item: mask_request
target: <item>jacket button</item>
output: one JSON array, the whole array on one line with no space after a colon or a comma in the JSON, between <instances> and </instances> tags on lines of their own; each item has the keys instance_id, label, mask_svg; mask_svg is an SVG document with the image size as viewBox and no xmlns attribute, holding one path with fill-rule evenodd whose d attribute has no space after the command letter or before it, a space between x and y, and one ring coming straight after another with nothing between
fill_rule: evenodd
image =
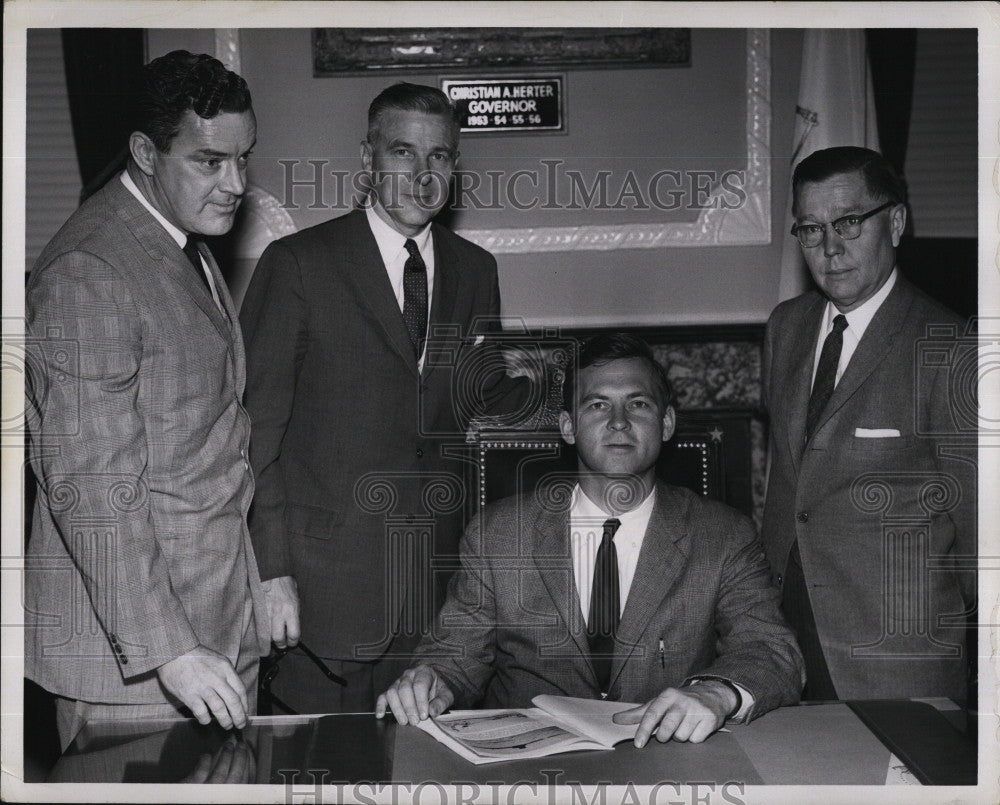
<instances>
[{"instance_id":1,"label":"jacket button","mask_svg":"<svg viewBox=\"0 0 1000 805\"><path fill-rule=\"evenodd\" d=\"M416 451L416 454L418 458L422 458L424 456L424 452L422 448L418 448Z\"/></svg>"},{"instance_id":2,"label":"jacket button","mask_svg":"<svg viewBox=\"0 0 1000 805\"><path fill-rule=\"evenodd\" d=\"M782 574L777 574L777 586L781 586L783 582L783 578Z\"/></svg>"},{"instance_id":3,"label":"jacket button","mask_svg":"<svg viewBox=\"0 0 1000 805\"><path fill-rule=\"evenodd\" d=\"M122 665L128 664L129 660L126 656L121 656L120 660Z\"/></svg>"},{"instance_id":4,"label":"jacket button","mask_svg":"<svg viewBox=\"0 0 1000 805\"><path fill-rule=\"evenodd\" d=\"M797 520L802 523L808 522L809 516L808 512L802 512L797 513Z\"/></svg>"}]
</instances>

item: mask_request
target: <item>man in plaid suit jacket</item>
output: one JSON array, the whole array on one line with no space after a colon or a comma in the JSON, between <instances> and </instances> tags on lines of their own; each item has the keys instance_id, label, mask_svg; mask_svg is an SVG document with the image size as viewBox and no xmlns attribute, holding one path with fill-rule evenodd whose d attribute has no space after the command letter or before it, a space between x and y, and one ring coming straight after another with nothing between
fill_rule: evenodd
<instances>
[{"instance_id":1,"label":"man in plaid suit jacket","mask_svg":"<svg viewBox=\"0 0 1000 805\"><path fill-rule=\"evenodd\" d=\"M654 480L655 462L675 426L669 381L646 344L629 335L598 335L581 349L577 371L567 374L560 425L564 439L577 447L578 472L574 488L543 487L535 495L509 499L486 509L464 534L460 569L453 579L433 635L419 646L420 659L379 698L375 714L382 717L389 708L402 724L435 715L452 706L525 707L540 693L643 703L615 717L623 723L639 723L635 741L641 747L650 738L702 741L728 719L749 720L779 705L796 703L804 680L800 652L779 611L778 594L751 521L728 507ZM595 600L605 600L597 582L602 551L588 535L602 519L615 555L615 604L609 661L595 650Z\"/></svg>"},{"instance_id":2,"label":"man in plaid suit jacket","mask_svg":"<svg viewBox=\"0 0 1000 805\"><path fill-rule=\"evenodd\" d=\"M242 727L254 710L259 657L268 647L267 613L245 518L254 488L247 456L250 422L240 402L245 380L244 352L236 311L212 254L189 235L222 235L230 229L245 188L246 161L257 131L246 82L210 57L176 50L145 67L138 128L131 136L128 169L85 202L54 237L32 269L27 288L29 346L28 421L32 464L38 483L25 577L26 675L54 694L60 738L64 749L86 720L165 716L187 708L202 722Z\"/></svg>"}]
</instances>

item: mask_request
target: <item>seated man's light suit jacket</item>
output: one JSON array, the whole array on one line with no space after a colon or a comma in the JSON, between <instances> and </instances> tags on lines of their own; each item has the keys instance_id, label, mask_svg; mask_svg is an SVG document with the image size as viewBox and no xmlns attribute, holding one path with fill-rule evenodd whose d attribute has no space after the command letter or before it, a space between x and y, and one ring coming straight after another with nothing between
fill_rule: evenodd
<instances>
[{"instance_id":1,"label":"seated man's light suit jacket","mask_svg":"<svg viewBox=\"0 0 1000 805\"><path fill-rule=\"evenodd\" d=\"M804 679L800 652L779 611L778 596L752 523L730 507L662 483L657 485L655 502L617 634L617 654L612 665L609 699L642 703L694 676L718 677L740 685L755 698L748 718L797 701ZM461 543L461 568L451 580L446 603L437 617L435 632L417 649L420 661L432 664L456 695L455 707L526 707L538 693L597 698L600 692L588 649L585 624L574 579L569 530L570 493L563 487L541 487L534 496L507 499L485 509L468 527Z\"/></svg>"}]
</instances>

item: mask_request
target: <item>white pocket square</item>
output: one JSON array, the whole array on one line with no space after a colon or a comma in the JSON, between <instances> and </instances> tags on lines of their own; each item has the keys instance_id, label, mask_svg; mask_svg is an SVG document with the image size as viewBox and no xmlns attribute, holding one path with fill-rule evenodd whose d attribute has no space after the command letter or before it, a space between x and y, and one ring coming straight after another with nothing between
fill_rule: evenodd
<instances>
[{"instance_id":1,"label":"white pocket square","mask_svg":"<svg viewBox=\"0 0 1000 805\"><path fill-rule=\"evenodd\" d=\"M481 345L484 341L485 339L485 335L477 335L474 341L473 346L477 346Z\"/></svg>"},{"instance_id":2,"label":"white pocket square","mask_svg":"<svg viewBox=\"0 0 1000 805\"><path fill-rule=\"evenodd\" d=\"M897 438L901 437L900 431L896 429L878 429L856 428L854 436L858 438Z\"/></svg>"}]
</instances>

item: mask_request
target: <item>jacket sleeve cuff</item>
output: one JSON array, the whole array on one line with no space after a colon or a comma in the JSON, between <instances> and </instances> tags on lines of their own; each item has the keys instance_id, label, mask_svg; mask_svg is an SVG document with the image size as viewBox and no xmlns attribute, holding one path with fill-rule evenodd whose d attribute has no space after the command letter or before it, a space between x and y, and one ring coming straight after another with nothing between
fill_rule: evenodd
<instances>
[{"instance_id":1,"label":"jacket sleeve cuff","mask_svg":"<svg viewBox=\"0 0 1000 805\"><path fill-rule=\"evenodd\" d=\"M721 677L704 675L691 677L685 681L683 687L691 686L703 681L716 681L729 687L736 694L737 702L735 708L726 715L726 722L730 721L742 723L751 711L755 703L753 695L745 688L731 680Z\"/></svg>"}]
</instances>

